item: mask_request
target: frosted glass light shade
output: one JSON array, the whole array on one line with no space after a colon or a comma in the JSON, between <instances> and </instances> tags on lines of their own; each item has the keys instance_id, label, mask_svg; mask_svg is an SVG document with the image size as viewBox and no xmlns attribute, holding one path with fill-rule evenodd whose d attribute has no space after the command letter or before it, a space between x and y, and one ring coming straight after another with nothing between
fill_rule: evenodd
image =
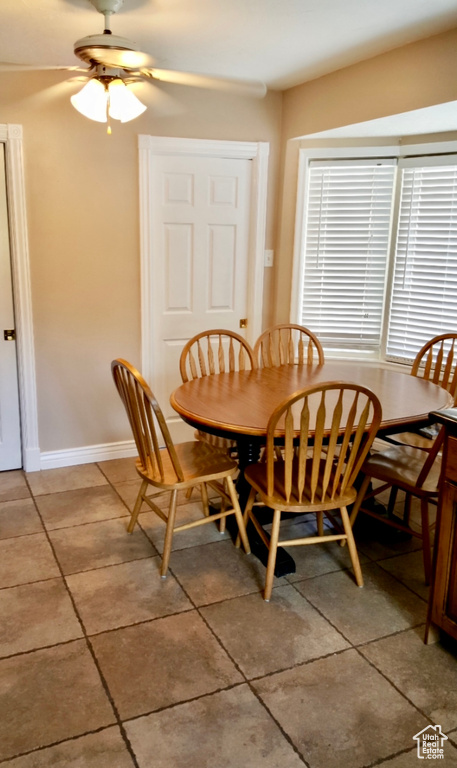
<instances>
[{"instance_id":1,"label":"frosted glass light shade","mask_svg":"<svg viewBox=\"0 0 457 768\"><path fill-rule=\"evenodd\" d=\"M127 122L136 118L146 110L146 106L142 104L132 91L127 88L121 79L116 79L111 81L108 87L109 99L109 115L114 119L120 120L122 122Z\"/></svg>"},{"instance_id":2,"label":"frosted glass light shade","mask_svg":"<svg viewBox=\"0 0 457 768\"><path fill-rule=\"evenodd\" d=\"M71 104L82 114L92 120L100 122L107 122L107 111L108 93L102 83L97 78L91 78L85 85L80 92L71 97Z\"/></svg>"},{"instance_id":3,"label":"frosted glass light shade","mask_svg":"<svg viewBox=\"0 0 457 768\"><path fill-rule=\"evenodd\" d=\"M107 123L108 113L111 118L125 122L132 120L140 115L146 110L146 106L140 102L133 92L128 89L121 78L117 78L110 81L106 84L94 76L86 84L79 93L71 96L71 103L83 115L92 120Z\"/></svg>"}]
</instances>

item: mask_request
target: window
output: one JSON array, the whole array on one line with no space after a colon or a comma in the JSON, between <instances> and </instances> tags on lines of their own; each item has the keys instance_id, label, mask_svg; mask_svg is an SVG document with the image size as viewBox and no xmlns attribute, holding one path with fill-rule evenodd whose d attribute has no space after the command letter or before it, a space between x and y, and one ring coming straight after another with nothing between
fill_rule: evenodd
<instances>
[{"instance_id":1,"label":"window","mask_svg":"<svg viewBox=\"0 0 457 768\"><path fill-rule=\"evenodd\" d=\"M457 330L457 165L447 165L449 159L445 157L440 165L437 158L415 158L400 161L401 179L401 192L394 259L394 272L387 335L386 356L390 359L413 359L417 352L426 341L436 335Z\"/></svg>"},{"instance_id":2,"label":"window","mask_svg":"<svg viewBox=\"0 0 457 768\"><path fill-rule=\"evenodd\" d=\"M311 160L307 168L303 250L303 269L300 281L299 322L314 331L327 349L358 350L403 362L412 360L425 341L437 334L457 330L457 156L405 158L374 158L358 160Z\"/></svg>"}]
</instances>

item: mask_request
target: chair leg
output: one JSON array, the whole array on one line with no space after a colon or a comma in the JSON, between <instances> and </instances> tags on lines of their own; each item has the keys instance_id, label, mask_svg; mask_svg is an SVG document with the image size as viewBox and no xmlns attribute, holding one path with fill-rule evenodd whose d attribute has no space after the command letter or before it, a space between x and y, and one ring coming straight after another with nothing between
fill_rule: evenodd
<instances>
[{"instance_id":1,"label":"chair leg","mask_svg":"<svg viewBox=\"0 0 457 768\"><path fill-rule=\"evenodd\" d=\"M431 556L430 528L428 510L428 503L427 499L423 498L421 500L421 519L422 537L423 557L425 580L426 585L430 585L431 569L432 567Z\"/></svg>"},{"instance_id":2,"label":"chair leg","mask_svg":"<svg viewBox=\"0 0 457 768\"><path fill-rule=\"evenodd\" d=\"M243 523L246 530L249 520L249 516L253 506L256 497L256 493L255 489L251 487L250 493L243 514ZM240 547L240 533L238 533L236 541L236 547Z\"/></svg>"},{"instance_id":3,"label":"chair leg","mask_svg":"<svg viewBox=\"0 0 457 768\"><path fill-rule=\"evenodd\" d=\"M247 536L246 529L237 494L232 478L227 475L227 487L229 492L238 526L239 534L237 538L236 545L239 546L239 537L241 537L246 554L250 554L250 547L249 540Z\"/></svg>"},{"instance_id":4,"label":"chair leg","mask_svg":"<svg viewBox=\"0 0 457 768\"><path fill-rule=\"evenodd\" d=\"M317 513L316 511L317 532L319 536L324 536L324 514L322 511L318 511Z\"/></svg>"},{"instance_id":5,"label":"chair leg","mask_svg":"<svg viewBox=\"0 0 457 768\"><path fill-rule=\"evenodd\" d=\"M200 487L201 487L201 492L203 511L205 516L208 517L209 515L209 505L207 488L205 483L202 483Z\"/></svg>"},{"instance_id":6,"label":"chair leg","mask_svg":"<svg viewBox=\"0 0 457 768\"><path fill-rule=\"evenodd\" d=\"M224 533L226 529L226 517L222 517L219 521L219 529L220 535ZM225 512L227 508L227 501L223 496L221 499L221 512Z\"/></svg>"},{"instance_id":7,"label":"chair leg","mask_svg":"<svg viewBox=\"0 0 457 768\"><path fill-rule=\"evenodd\" d=\"M371 479L369 476L365 476L359 489L355 503L354 503L350 518L351 527L354 527L355 522L360 508L364 499L367 490Z\"/></svg>"},{"instance_id":8,"label":"chair leg","mask_svg":"<svg viewBox=\"0 0 457 768\"><path fill-rule=\"evenodd\" d=\"M143 480L133 509L127 529L127 533L132 533L138 517L142 503L145 492L148 485L147 481Z\"/></svg>"},{"instance_id":9,"label":"chair leg","mask_svg":"<svg viewBox=\"0 0 457 768\"><path fill-rule=\"evenodd\" d=\"M174 489L171 493L166 530L163 553L162 557L161 574L162 579L166 578L170 556L172 543L174 526L175 522L178 490Z\"/></svg>"},{"instance_id":10,"label":"chair leg","mask_svg":"<svg viewBox=\"0 0 457 768\"><path fill-rule=\"evenodd\" d=\"M270 538L269 552L268 559L265 584L264 597L265 601L269 602L271 595L273 583L276 558L279 537L281 514L281 510L275 510L274 513L273 521Z\"/></svg>"},{"instance_id":11,"label":"chair leg","mask_svg":"<svg viewBox=\"0 0 457 768\"><path fill-rule=\"evenodd\" d=\"M340 511L344 529L347 539L348 548L352 564L357 585L361 588L363 585L363 578L356 546L353 535L348 513L346 507L342 507Z\"/></svg>"},{"instance_id":12,"label":"chair leg","mask_svg":"<svg viewBox=\"0 0 457 768\"><path fill-rule=\"evenodd\" d=\"M393 515L398 493L398 487L396 486L392 486L391 489L387 508L387 512L388 516L389 516Z\"/></svg>"}]
</instances>

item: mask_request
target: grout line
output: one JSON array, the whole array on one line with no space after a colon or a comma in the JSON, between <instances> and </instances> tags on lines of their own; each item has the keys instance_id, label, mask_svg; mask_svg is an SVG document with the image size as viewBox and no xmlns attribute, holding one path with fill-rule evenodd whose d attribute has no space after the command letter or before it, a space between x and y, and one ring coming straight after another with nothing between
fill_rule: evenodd
<instances>
[{"instance_id":1,"label":"grout line","mask_svg":"<svg viewBox=\"0 0 457 768\"><path fill-rule=\"evenodd\" d=\"M118 711L110 692L107 682L104 677L92 646L91 638L108 633L125 629L131 626L137 626L173 616L177 616L195 610L203 621L219 645L243 678L242 682L233 684L209 693L202 694L193 698L171 704L147 713L140 714L124 722L129 722L151 714L169 709L220 693L226 690L230 690L246 684L264 709L276 724L284 738L292 747L294 751L308 768L309 766L305 759L293 743L291 739L274 717L266 705L258 695L253 685L256 681L274 676L312 663L322 659L342 654L349 650L353 650L379 674L418 712L430 722L430 718L411 702L408 698L391 680L363 655L362 650L363 648L381 640L403 634L424 624L420 623L412 627L407 627L387 635L370 640L363 643L356 644L352 642L329 620L327 616L299 591L298 585L309 579L306 578L292 582L285 580L282 584L278 584L275 589L286 586L292 586L302 599L309 603L318 614L349 644L348 648L311 659L293 665L255 678L248 679L209 624L201 611L209 606L220 604L241 598L250 594L258 594L257 589L245 594L219 600L215 603L197 606L170 566L170 573L176 581L193 607L170 614L149 619L95 633L91 635L87 632L70 589L67 583L67 578L76 574L64 574L48 531L44 525L44 531L52 551L81 628L83 634L82 638L76 638L40 648L35 648L2 658L9 658L29 654L44 648L51 648L77 641L84 640L96 666L101 682L116 718L116 723L111 724L92 731L66 738L52 744L37 748L21 754L30 754L68 741L75 740L89 734L100 732L113 727L119 727L128 751L136 767L139 768L138 764ZM112 563L76 572L80 574L117 566L138 561L147 560L160 555L158 554L118 563ZM366 555L369 560L368 566L374 564L417 597L424 599L393 574L389 573L379 562ZM364 768L370 768L383 763L399 755L410 752L409 748L386 757L380 758ZM102 520L69 526L65 529L51 529L51 533L57 530L67 530L72 527L80 527L80 525L88 525L92 522L106 522ZM43 520L33 493L31 497L43 526ZM156 550L154 543L140 524L140 529ZM125 506L128 507L108 478L107 479L109 486L113 488ZM20 755L4 759L0 759L0 763L10 762ZM391 555L383 560L389 559L400 556L410 552ZM9 589L26 585L19 584L1 588L2 589ZM307 578L316 579L328 574L324 573ZM337 568L332 573L351 570L349 568L345 569ZM60 577L55 576L39 581L51 581ZM117 519L124 520L126 516L120 516L116 518L107 518L111 520ZM221 542L208 542L204 544L220 543L229 539L222 539ZM11 538L19 538L33 534L21 534L20 536ZM106 476L99 466L100 471L105 478ZM26 584L39 583L35 581ZM185 501L181 506L189 502Z\"/></svg>"},{"instance_id":2,"label":"grout line","mask_svg":"<svg viewBox=\"0 0 457 768\"><path fill-rule=\"evenodd\" d=\"M0 758L0 764L6 764L19 758L39 753L56 746L72 741L76 741L90 735L100 733L111 728L116 728L117 723L112 723L112 724L88 731L81 734L70 736L60 740L22 752L10 757L4 758Z\"/></svg>"},{"instance_id":3,"label":"grout line","mask_svg":"<svg viewBox=\"0 0 457 768\"><path fill-rule=\"evenodd\" d=\"M173 574L188 598L191 601L200 617L221 648L232 662L237 670L243 678L243 682L238 685L247 684L249 688L262 707L273 721L276 725L282 735L303 762L306 768L311 768L306 761L287 733L273 715L265 704L261 699L251 684L251 682L247 677L237 662L225 646L222 641L213 629L200 609L208 606L196 606L196 605L175 574ZM225 600L221 600L218 604L225 602ZM261 589L257 594L261 595ZM252 595L257 593L248 593ZM236 596L243 597L246 595ZM236 600L236 597L231 598Z\"/></svg>"},{"instance_id":4,"label":"grout line","mask_svg":"<svg viewBox=\"0 0 457 768\"><path fill-rule=\"evenodd\" d=\"M125 744L134 764L135 768L140 768L124 727L117 708L113 699L106 680L103 674L89 637L86 632L85 627L70 589L69 588L51 539L46 530L46 535L63 580L68 595L82 630L84 639L100 678L101 683L113 711L114 716ZM39 509L34 498L35 507L42 523L43 521Z\"/></svg>"}]
</instances>

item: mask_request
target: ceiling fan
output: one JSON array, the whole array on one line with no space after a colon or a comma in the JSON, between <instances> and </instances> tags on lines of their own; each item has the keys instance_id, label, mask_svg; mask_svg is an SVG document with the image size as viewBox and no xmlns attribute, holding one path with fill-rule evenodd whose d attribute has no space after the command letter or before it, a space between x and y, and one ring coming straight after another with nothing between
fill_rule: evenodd
<instances>
[{"instance_id":1,"label":"ceiling fan","mask_svg":"<svg viewBox=\"0 0 457 768\"><path fill-rule=\"evenodd\" d=\"M4 65L6 69L51 69L83 72L90 78L80 92L71 97L71 102L77 110L90 119L100 122L108 122L108 133L111 133L110 118L126 122L142 114L147 109L127 86L136 80L157 81L203 88L221 89L262 98L266 92L266 86L258 81L232 79L187 72L155 68L153 59L150 55L139 50L136 44L128 39L112 34L110 26L110 18L122 7L124 0L89 0L95 9L104 16L104 30L102 34L89 35L76 41L74 45L74 53L89 68L73 67L44 67Z\"/></svg>"}]
</instances>

